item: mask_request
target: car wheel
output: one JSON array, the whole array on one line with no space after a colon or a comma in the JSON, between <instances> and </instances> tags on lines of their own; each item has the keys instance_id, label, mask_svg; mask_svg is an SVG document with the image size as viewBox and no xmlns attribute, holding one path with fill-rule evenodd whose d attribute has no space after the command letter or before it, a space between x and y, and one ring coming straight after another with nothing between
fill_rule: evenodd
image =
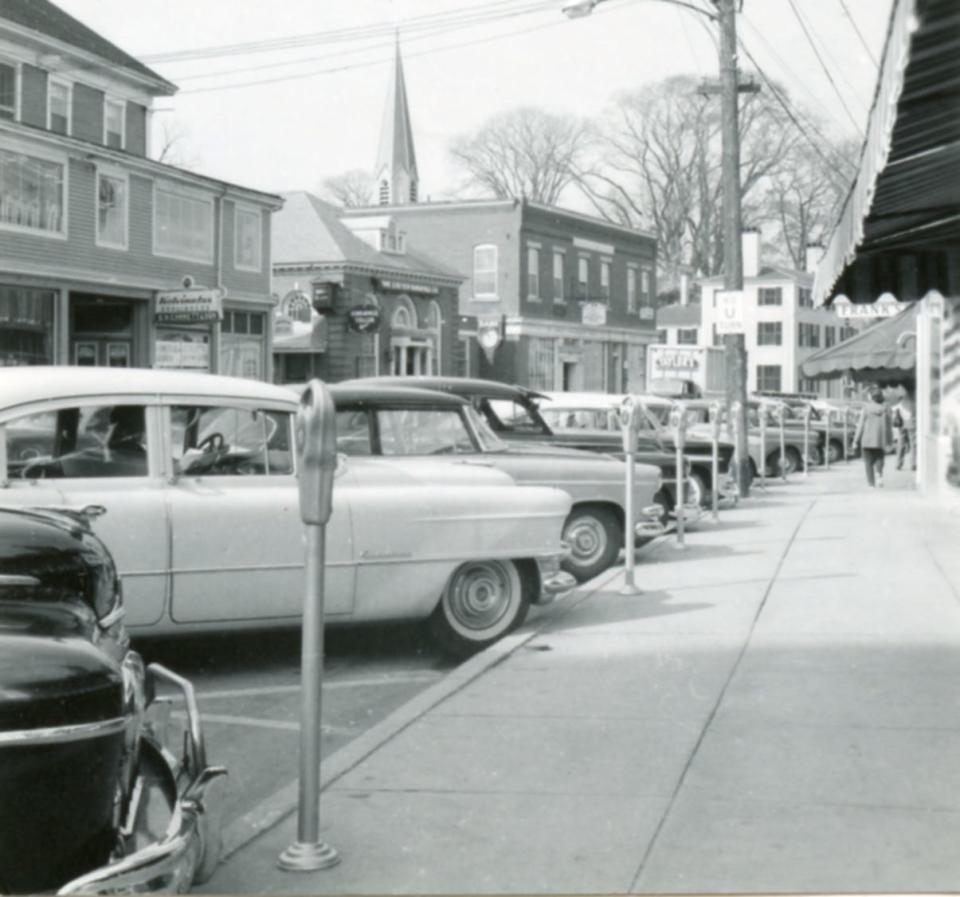
<instances>
[{"instance_id":1,"label":"car wheel","mask_svg":"<svg viewBox=\"0 0 960 897\"><path fill-rule=\"evenodd\" d=\"M570 573L580 582L587 581L608 568L616 561L623 543L622 527L613 512L605 508L587 506L573 509L564 526L562 539L570 546L571 553L562 566L564 570Z\"/></svg>"},{"instance_id":2,"label":"car wheel","mask_svg":"<svg viewBox=\"0 0 960 897\"><path fill-rule=\"evenodd\" d=\"M685 498L687 504L693 504L699 507L703 507L706 501L708 490L704 478L699 474L695 472L691 472L687 478L684 491Z\"/></svg>"},{"instance_id":3,"label":"car wheel","mask_svg":"<svg viewBox=\"0 0 960 897\"><path fill-rule=\"evenodd\" d=\"M777 477L782 476L784 472L788 475L793 473L802 468L802 458L798 450L792 446L787 446L784 453L784 471L781 470L781 458L779 449L768 456L767 461L768 470L771 471L770 476Z\"/></svg>"},{"instance_id":4,"label":"car wheel","mask_svg":"<svg viewBox=\"0 0 960 897\"><path fill-rule=\"evenodd\" d=\"M829 447L829 457L830 463L836 463L843 459L843 446L842 442L835 440L831 440Z\"/></svg>"},{"instance_id":5,"label":"car wheel","mask_svg":"<svg viewBox=\"0 0 960 897\"><path fill-rule=\"evenodd\" d=\"M530 599L517 566L513 561L487 560L466 562L456 569L446 584L442 596L429 621L431 634L445 650L457 656L467 656L489 646L522 623L527 615Z\"/></svg>"}]
</instances>

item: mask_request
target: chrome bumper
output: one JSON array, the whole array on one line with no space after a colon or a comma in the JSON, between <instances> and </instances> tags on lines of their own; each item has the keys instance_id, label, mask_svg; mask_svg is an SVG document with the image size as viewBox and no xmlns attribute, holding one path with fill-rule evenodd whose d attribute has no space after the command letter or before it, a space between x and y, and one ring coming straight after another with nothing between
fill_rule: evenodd
<instances>
[{"instance_id":1,"label":"chrome bumper","mask_svg":"<svg viewBox=\"0 0 960 897\"><path fill-rule=\"evenodd\" d=\"M540 577L540 593L532 603L541 606L549 604L559 597L563 596L577 586L577 581L573 575L560 569L560 563L570 555L570 547L564 543L562 551L556 554L543 557L537 559Z\"/></svg>"},{"instance_id":2,"label":"chrome bumper","mask_svg":"<svg viewBox=\"0 0 960 897\"><path fill-rule=\"evenodd\" d=\"M634 531L637 537L649 538L666 534L672 530L672 524L662 522L666 511L661 504L654 504L649 506L642 508L639 514L639 518L635 524Z\"/></svg>"},{"instance_id":3,"label":"chrome bumper","mask_svg":"<svg viewBox=\"0 0 960 897\"><path fill-rule=\"evenodd\" d=\"M165 749L155 721L148 721L142 740L137 782L121 832L121 839L132 851L107 865L67 883L57 893L78 894L186 893L193 884L203 883L211 876L219 860L221 841L221 790L226 772L223 768L207 766L198 708L192 686L189 681L156 664L147 667L147 690L150 695L159 681L174 685L182 692L186 707L186 728L181 756L177 759ZM164 802L169 810L169 822L157 832L157 801ZM162 699L152 699L147 712L166 708L169 704Z\"/></svg>"}]
</instances>

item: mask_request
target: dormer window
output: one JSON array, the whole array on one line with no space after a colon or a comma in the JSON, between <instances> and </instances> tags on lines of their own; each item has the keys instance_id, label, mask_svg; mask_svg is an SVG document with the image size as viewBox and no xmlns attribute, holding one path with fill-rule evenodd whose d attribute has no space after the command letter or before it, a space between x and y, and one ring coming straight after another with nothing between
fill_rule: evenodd
<instances>
[{"instance_id":1,"label":"dormer window","mask_svg":"<svg viewBox=\"0 0 960 897\"><path fill-rule=\"evenodd\" d=\"M15 65L0 60L0 118L13 120L16 116L17 92L17 70Z\"/></svg>"}]
</instances>

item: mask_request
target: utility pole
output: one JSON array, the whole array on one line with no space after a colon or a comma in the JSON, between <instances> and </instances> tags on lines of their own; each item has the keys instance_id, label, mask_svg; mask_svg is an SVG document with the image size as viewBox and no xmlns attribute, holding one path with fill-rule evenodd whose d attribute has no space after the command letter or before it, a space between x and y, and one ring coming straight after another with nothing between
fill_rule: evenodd
<instances>
[{"instance_id":1,"label":"utility pole","mask_svg":"<svg viewBox=\"0 0 960 897\"><path fill-rule=\"evenodd\" d=\"M735 0L712 0L717 9L720 34L719 49L719 68L722 111L722 178L723 190L724 290L743 292L743 264L741 246L741 211L739 101ZM751 477L747 440L747 361L744 334L725 334L724 338L727 405L732 415L734 403L738 405L736 427L737 484L740 497L748 497Z\"/></svg>"}]
</instances>

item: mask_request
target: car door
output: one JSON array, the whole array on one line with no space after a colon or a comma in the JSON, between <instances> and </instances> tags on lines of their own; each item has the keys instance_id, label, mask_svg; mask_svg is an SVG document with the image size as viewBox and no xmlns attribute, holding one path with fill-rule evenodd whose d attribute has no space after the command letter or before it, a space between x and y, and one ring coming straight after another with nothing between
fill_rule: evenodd
<instances>
[{"instance_id":1,"label":"car door","mask_svg":"<svg viewBox=\"0 0 960 897\"><path fill-rule=\"evenodd\" d=\"M234 400L203 399L166 400L163 415L170 478L165 492L171 524L172 554L172 619L179 624L199 624L295 620L302 611L304 588L304 532L299 510L293 446L292 413L288 410L266 409ZM334 490L334 513L326 529L326 614L347 617L353 606L354 575L349 500Z\"/></svg>"},{"instance_id":2,"label":"car door","mask_svg":"<svg viewBox=\"0 0 960 897\"><path fill-rule=\"evenodd\" d=\"M109 548L122 575L127 623L134 628L157 624L163 616L168 593L169 561L169 533L163 496L164 481L159 456L158 409L138 398L102 396L79 403L55 402L18 409L3 421L3 442L6 456L7 484L1 500L15 505L60 505L78 509L91 505L101 505L107 513L92 519L91 527Z\"/></svg>"}]
</instances>

